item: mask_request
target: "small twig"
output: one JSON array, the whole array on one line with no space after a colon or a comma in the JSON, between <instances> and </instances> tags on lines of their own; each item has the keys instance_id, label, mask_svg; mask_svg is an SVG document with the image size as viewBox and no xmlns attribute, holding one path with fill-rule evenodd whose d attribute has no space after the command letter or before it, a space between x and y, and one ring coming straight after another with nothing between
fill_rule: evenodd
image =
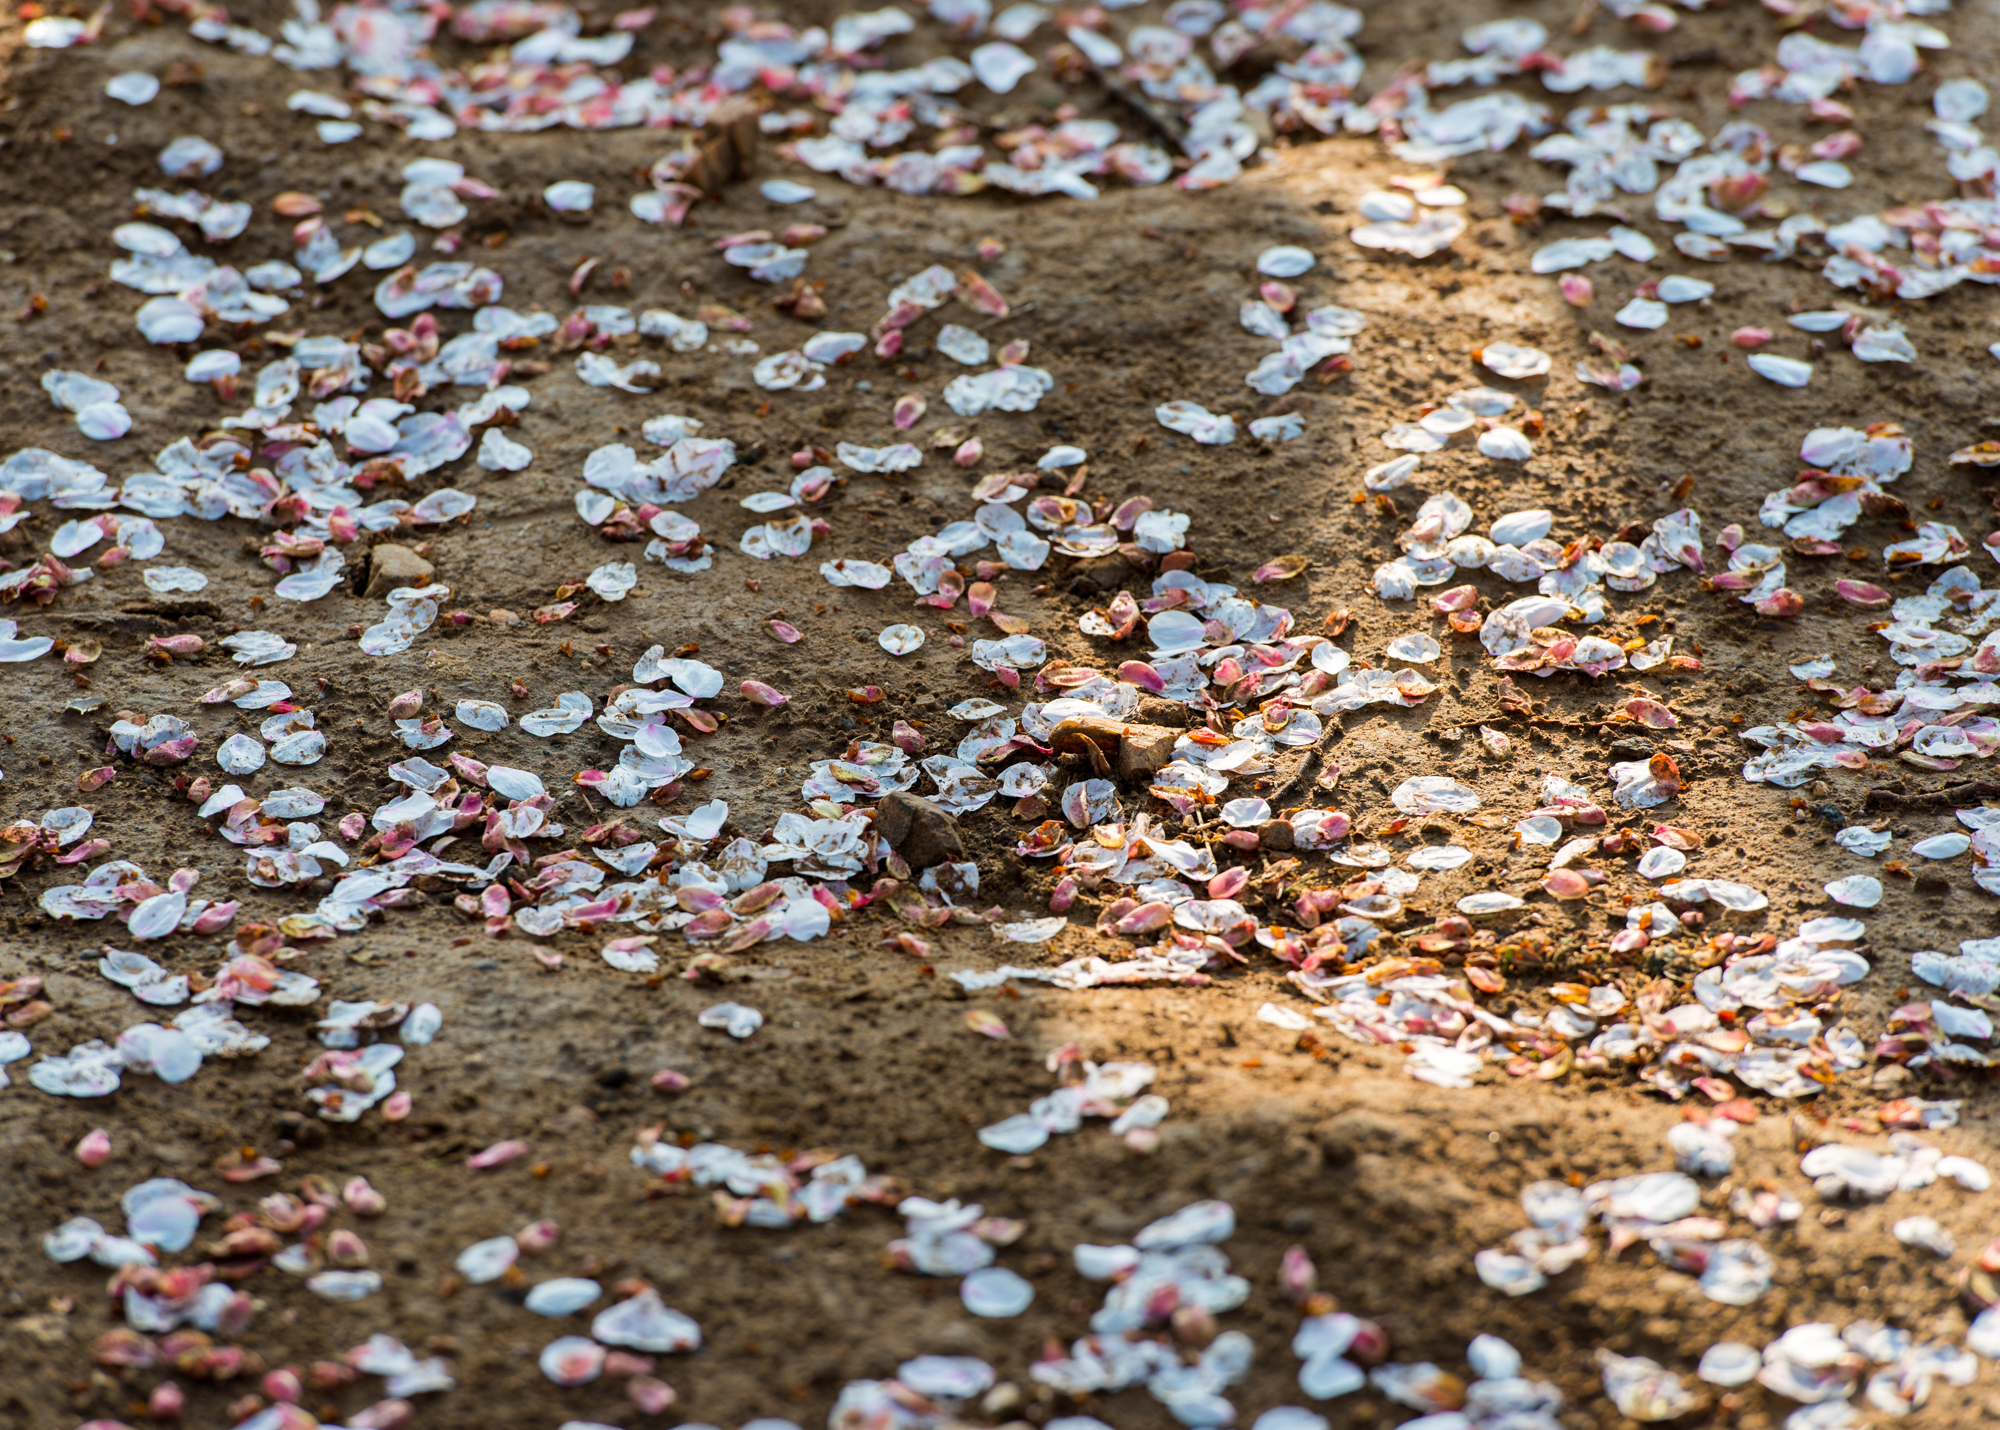
<instances>
[{"instance_id":1,"label":"small twig","mask_svg":"<svg viewBox=\"0 0 2000 1430\"><path fill-rule=\"evenodd\" d=\"M977 331L983 334L989 332L995 327L1016 317L1035 311L1038 306L1036 300L1031 300L1012 306L1006 315L993 318L977 327Z\"/></svg>"},{"instance_id":2,"label":"small twig","mask_svg":"<svg viewBox=\"0 0 2000 1430\"><path fill-rule=\"evenodd\" d=\"M1187 137L1188 126L1179 114L1126 83L1121 77L1109 71L1098 70L1098 78L1108 92L1148 120L1162 135L1178 145Z\"/></svg>"},{"instance_id":3,"label":"small twig","mask_svg":"<svg viewBox=\"0 0 2000 1430\"><path fill-rule=\"evenodd\" d=\"M1307 753L1294 775L1271 798L1271 808L1279 810L1311 789L1322 767L1322 754L1319 746L1314 746Z\"/></svg>"},{"instance_id":4,"label":"small twig","mask_svg":"<svg viewBox=\"0 0 2000 1430\"><path fill-rule=\"evenodd\" d=\"M1885 788L1872 788L1867 792L1864 809L1936 810L2000 797L2000 783L1985 781L1972 781L1963 784L1927 793L1906 794Z\"/></svg>"}]
</instances>

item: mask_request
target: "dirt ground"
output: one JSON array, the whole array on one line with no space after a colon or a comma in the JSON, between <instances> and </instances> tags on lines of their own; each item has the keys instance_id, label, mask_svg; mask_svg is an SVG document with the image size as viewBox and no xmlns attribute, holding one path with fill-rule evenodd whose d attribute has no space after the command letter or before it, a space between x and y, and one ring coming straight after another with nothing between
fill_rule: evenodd
<instances>
[{"instance_id":1,"label":"dirt ground","mask_svg":"<svg viewBox=\"0 0 2000 1430\"><path fill-rule=\"evenodd\" d=\"M1966 1318L1947 1263L1899 1245L1886 1230L1909 1199L1823 1215L1797 1170L1794 1116L1880 1145L1871 1112L1891 1092L1865 1070L1803 1107L1761 1097L1735 1173L1708 1198L1770 1176L1808 1198L1792 1230L1761 1238L1778 1259L1776 1285L1738 1310L1710 1302L1640 1247L1578 1268L1520 1301L1472 1275L1471 1257L1523 1225L1518 1193L1534 1178L1595 1179L1670 1166L1662 1137L1681 1111L1624 1076L1521 1083L1490 1069L1466 1092L1409 1080L1394 1058L1328 1037L1322 1050L1254 1020L1264 1001L1297 1002L1272 959L1195 988L1104 988L1077 994L1023 986L969 1000L942 974L1006 961L1053 963L1104 947L1081 900L1071 928L1040 949L1000 943L981 928L938 930L926 964L878 946L886 913L852 918L829 938L737 958L729 988L615 973L569 931L546 943L566 957L553 972L530 939L487 939L447 896L394 912L299 964L334 996L434 1001L445 1032L411 1052L401 1084L415 1095L408 1122L326 1126L311 1117L294 1076L317 1051L308 1014L263 1009L254 1059L210 1063L186 1086L128 1077L123 1091L90 1104L26 1086L24 1062L0 1100L0 1428L62 1430L98 1416L138 1423L157 1370L99 1370L91 1339L117 1322L89 1263L56 1267L40 1253L41 1233L74 1214L112 1222L124 1187L145 1176L217 1189L232 1212L281 1182L365 1174L390 1210L361 1228L387 1278L367 1301L331 1306L267 1271L248 1287L267 1303L242 1343L270 1367L338 1356L372 1331L454 1359L459 1388L420 1399L420 1426L822 1422L840 1387L924 1352L976 1354L1024 1389L1025 1407L993 1419L1094 1413L1124 1430L1174 1422L1142 1389L1079 1404L1036 1392L1025 1370L1053 1342L1076 1338L1102 1290L1075 1274L1077 1242L1113 1242L1194 1198L1235 1204L1234 1267L1256 1288L1223 1324L1249 1332L1257 1368L1236 1388L1240 1422L1299 1401L1295 1312L1276 1288L1288 1246L1309 1251L1341 1308L1380 1318L1400 1359L1463 1372L1466 1341L1502 1334L1569 1396L1564 1422L1611 1428L1592 1352L1602 1347L1690 1370L1720 1338L1762 1343L1790 1324L1873 1316L1961 1340ZM430 147L370 136L342 149L314 141L284 98L301 81L264 61L199 44L179 26L110 18L103 42L60 54L18 48L18 16L0 28L0 434L118 474L225 410L135 338L135 296L104 279L134 187L159 182L154 156L174 136L200 133L230 159L214 191L257 207L232 253L288 253L287 222L270 211L277 192L394 215L399 168L421 151L454 157L502 191L473 209L511 307L568 311L564 282L585 257L592 301L689 311L718 300L753 316L765 353L796 345L809 330L714 256L711 239L796 218L828 223L809 273L827 280L821 327L865 329L889 287L937 261L962 268L982 237L1007 253L986 270L1015 313L988 333L1030 341L1057 387L1031 415L988 414L985 471L1029 466L1052 442L1091 451L1090 493L1144 494L1194 516L1189 541L1202 576L1243 582L1257 564L1287 551L1311 558L1307 574L1267 595L1311 629L1339 607L1356 620L1341 644L1375 660L1392 636L1416 627L1446 634L1418 610L1388 608L1364 588L1407 521L1360 500L1360 472L1387 457L1375 435L1425 402L1489 376L1468 355L1502 337L1547 349L1547 383L1520 389L1545 416L1536 456L1518 471L1459 447L1426 459L1426 489L1456 491L1485 522L1516 506L1546 506L1579 536L1693 505L1707 532L1741 521L1787 482L1812 425L1900 422L1917 444L1897 492L1977 540L1989 528L1980 481L1944 464L1951 450L1992 436L1994 307L1971 283L1897 314L1924 360L1917 368L1861 365L1836 352L1803 392L1749 374L1727 334L1834 295L1812 273L1744 260L1702 268L1718 291L1644 344L1644 386L1618 397L1570 378L1626 263L1601 264L1596 307L1568 309L1526 256L1553 235L1602 231L1555 217L1543 232L1513 224L1501 200L1560 180L1517 149L1457 162L1472 230L1449 253L1424 262L1364 252L1347 241L1355 201L1406 167L1370 138L1282 144L1238 183L1209 194L1111 188L1097 201L901 197L759 159L758 176L814 177L820 199L780 212L750 182L699 208L684 230L635 225L622 210L665 138L639 129L594 134L466 135ZM823 391L763 394L746 362L646 346L668 376L651 397L583 387L564 368L530 381L533 404L513 433L535 450L523 474L484 473L468 458L423 480L479 498L471 521L438 530L428 548L453 608L528 612L604 561L635 559L576 520L572 500L585 456L662 411L733 438L743 456L720 490L687 505L718 551L693 577L642 565L639 589L620 605L588 603L569 623L439 625L405 656L359 654L348 630L381 610L349 589L303 607L270 599L257 529L243 521L166 521L167 560L195 566L211 584L197 597L152 597L132 564L66 592L21 632L103 641L91 714L64 711L78 690L52 659L7 668L0 819L88 803L121 858L200 869L202 894L243 898L246 919L309 907L319 892L257 890L164 774L126 767L106 789L79 796L76 775L101 763L110 716L177 711L194 722L205 759L257 716L195 698L234 669L215 651L157 669L139 651L148 635L269 627L300 643L289 681L334 738L323 763L300 773L330 799L326 817L373 809L401 753L382 707L420 685L443 710L467 695L523 712L582 689L599 704L647 646L695 645L730 681L697 754L737 828L754 834L798 804L808 761L919 720L953 744L945 707L991 691L899 584L878 592L829 589L815 572L821 552L884 560L913 536L970 513L966 476L938 458L898 480L851 476L820 512L834 528L799 562L752 563L736 499L790 480L787 456L807 444L889 439L889 407L912 389L946 422L936 353L831 371ZM1341 768L1332 802L1373 830L1395 816L1387 792L1408 773L1450 773L1480 790L1485 808L1467 820L1433 818L1400 841L1451 837L1478 857L1426 879L1404 922L1417 928L1481 887L1532 894L1519 927L1565 936L1623 925L1629 869L1588 902L1558 905L1535 892L1541 865L1507 831L1536 803L1541 774L1604 781L1606 712L1643 688L1670 703L1686 791L1669 815L1706 841L1690 872L1748 881L1771 895L1753 928L1784 935L1826 909L1820 884L1860 868L1783 791L1745 783L1736 730L1805 705L1788 662L1829 652L1847 667L1880 654L1866 624L1831 598L1846 563L1794 561L1792 584L1808 598L1795 620L1764 619L1684 572L1620 599L1611 633L1652 614L1704 668L1672 679L1526 682L1543 716L1497 760L1475 736L1495 718L1494 677L1483 651L1449 638L1437 695L1423 707L1349 715L1328 759ZM888 1269L882 1251L902 1224L886 1207L860 1206L822 1228L728 1230L701 1194L651 1194L628 1159L636 1128L661 1124L744 1148L825 1147L1029 1229L1000 1263L1029 1276L1037 1298L1014 1320L976 1320L952 1284ZM536 1368L550 1326L499 1287L456 1287L449 1271L462 1247L546 1216L562 1224L533 1275L642 1276L697 1319L702 1351L662 1361L680 1403L657 1422L640 1418L611 1381L563 1390ZM1305 438L1198 448L1154 422L1154 403L1188 397L1246 422L1266 409L1238 378L1268 347L1237 323L1271 243L1298 243L1323 256L1299 286L1370 319L1337 385L1308 384ZM55 1015L32 1030L39 1054L135 1021L131 1000L94 971L112 927L47 920L35 900L66 871L25 873L0 890L0 976L45 978ZM1101 1123L1009 1159L973 1139L1052 1087L1047 1050L1074 1039L1092 1057L1152 1061L1169 1118L1150 1154L1129 1152ZM1907 997L1909 951L2000 932L1995 903L1958 867L1924 887L1892 878L1870 916L1875 971L1843 1012L1865 1038ZM1779 22L1753 5L1683 16L1657 99L1713 132L1727 75L1771 52ZM1854 101L1870 144L1838 212L1920 201L1938 167L1911 90L1865 88ZM453 744L484 761L538 768L573 826L591 819L569 772L615 759L616 744L587 726L538 742L514 726ZM1375 7L1360 40L1371 88L1463 27L1510 11L1481 3ZM1010 852L1022 830L999 802L964 821L983 899L1022 915L1046 911L1048 870ZM1066 557L1001 585L1002 605L1077 663L1116 664L1106 644L1079 634ZM115 381L137 421L133 434L88 445L37 386L52 365ZM1936 75L1987 74L2000 62L2000 13L1980 4L1954 21L1957 48L1932 57ZM345 335L380 332L360 274L280 322ZM1075 103L1086 114L1119 111L1041 75L993 101L996 128ZM708 17L687 6L642 32L634 63L680 62L700 48ZM1992 1091L1962 1076L1941 1093L1967 1100L1945 1149L1992 1158ZM1928 1423L2000 1418L1992 1378L1936 1390ZM742 1045L696 1028L693 1014L725 995L767 1015L762 1035ZM1755 1388L1687 1421L1775 1428L1789 1407ZM1337 1427L1400 1424L1410 1414L1370 1392L1317 1406ZM102 94L111 74L202 67L129 110ZM561 222L533 200L561 177L598 184L587 224ZM1986 1241L1993 1199L1933 1196L1964 1249ZM253 1380L190 1385L189 1420L225 1424ZM275 1182L224 1188L214 1169L246 1147L283 1158ZM148 946L175 971L213 970L228 936ZM306 1395L305 1408L333 1422L377 1398L378 1381ZM892 662L872 639L911 619L932 632L922 652ZM484 1174L466 1155L504 1138L524 1138L533 1155ZM1856 816L1878 769L1815 791ZM117 1154L91 1172L69 1150L103 1126ZM1012 1027L1005 1042L973 1037L962 1015L985 1006ZM46 544L46 516L0 540L13 560ZM792 693L765 711L734 692L744 676ZM899 62L942 48L928 27L892 43ZM1529 974L1509 998L1545 1006L1543 985L1574 970ZM662 1066L694 1084L669 1100L646 1079ZM1874 548L1898 538L1891 523L1864 521L1853 536ZM1526 12L1560 31L1574 8L1542 2ZM1785 138L1797 111L1751 106ZM244 782L253 794L294 780L281 768ZM879 684L887 699L854 706L849 686ZM281 11L261 4L238 14L274 30Z\"/></svg>"}]
</instances>

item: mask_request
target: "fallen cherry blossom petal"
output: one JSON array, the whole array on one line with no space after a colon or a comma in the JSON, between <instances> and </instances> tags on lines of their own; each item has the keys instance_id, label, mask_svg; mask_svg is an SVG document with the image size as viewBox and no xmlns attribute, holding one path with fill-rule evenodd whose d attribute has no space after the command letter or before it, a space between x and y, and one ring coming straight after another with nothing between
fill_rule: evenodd
<instances>
[{"instance_id":1,"label":"fallen cherry blossom petal","mask_svg":"<svg viewBox=\"0 0 2000 1430\"><path fill-rule=\"evenodd\" d=\"M466 1158L466 1165L473 1170L484 1170L499 1166L526 1154L529 1149L525 1141L507 1140L492 1145L480 1152Z\"/></svg>"}]
</instances>

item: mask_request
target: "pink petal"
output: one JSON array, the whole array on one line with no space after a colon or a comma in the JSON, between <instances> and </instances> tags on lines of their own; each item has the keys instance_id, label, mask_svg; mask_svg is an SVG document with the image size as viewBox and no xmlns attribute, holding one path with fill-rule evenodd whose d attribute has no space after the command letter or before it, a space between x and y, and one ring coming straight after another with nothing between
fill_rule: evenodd
<instances>
[{"instance_id":1,"label":"pink petal","mask_svg":"<svg viewBox=\"0 0 2000 1430\"><path fill-rule=\"evenodd\" d=\"M1640 723L1655 729L1673 728L1678 722L1677 717L1665 706L1656 701L1641 697L1636 697L1627 701L1625 708L1627 713Z\"/></svg>"},{"instance_id":2,"label":"pink petal","mask_svg":"<svg viewBox=\"0 0 2000 1430\"><path fill-rule=\"evenodd\" d=\"M1118 680L1155 694L1164 694L1166 687L1164 677L1151 665L1143 661L1131 660L1121 664L1116 671Z\"/></svg>"},{"instance_id":3,"label":"pink petal","mask_svg":"<svg viewBox=\"0 0 2000 1430\"><path fill-rule=\"evenodd\" d=\"M1581 899L1589 895L1590 883L1576 870L1564 868L1550 870L1541 881L1542 888L1556 899L1566 901Z\"/></svg>"},{"instance_id":4,"label":"pink petal","mask_svg":"<svg viewBox=\"0 0 2000 1430\"><path fill-rule=\"evenodd\" d=\"M472 1170L484 1170L499 1166L529 1152L528 1143L516 1140L505 1140L467 1158L466 1165Z\"/></svg>"}]
</instances>

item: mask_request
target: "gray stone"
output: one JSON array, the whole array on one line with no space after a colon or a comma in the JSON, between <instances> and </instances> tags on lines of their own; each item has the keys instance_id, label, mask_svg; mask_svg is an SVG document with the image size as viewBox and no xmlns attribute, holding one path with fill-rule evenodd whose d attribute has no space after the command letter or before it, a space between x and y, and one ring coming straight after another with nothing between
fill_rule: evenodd
<instances>
[{"instance_id":1,"label":"gray stone","mask_svg":"<svg viewBox=\"0 0 2000 1430\"><path fill-rule=\"evenodd\" d=\"M1092 771L1103 769L1126 781L1144 781L1172 760L1180 731L1162 726L1126 723L1103 715L1073 717L1058 723L1050 737L1051 745L1060 756L1085 759Z\"/></svg>"},{"instance_id":2,"label":"gray stone","mask_svg":"<svg viewBox=\"0 0 2000 1430\"><path fill-rule=\"evenodd\" d=\"M1289 820L1273 818L1257 826L1260 848L1268 850L1291 851L1295 846L1295 831Z\"/></svg>"},{"instance_id":3,"label":"gray stone","mask_svg":"<svg viewBox=\"0 0 2000 1430\"><path fill-rule=\"evenodd\" d=\"M1070 594L1084 598L1112 593L1129 584L1137 574L1128 558L1121 553L1111 552L1100 556L1084 558L1077 562L1071 572Z\"/></svg>"},{"instance_id":4,"label":"gray stone","mask_svg":"<svg viewBox=\"0 0 2000 1430\"><path fill-rule=\"evenodd\" d=\"M1129 724L1122 727L1119 751L1114 766L1119 778L1130 781L1146 780L1174 758L1174 748L1182 732L1162 726Z\"/></svg>"},{"instance_id":5,"label":"gray stone","mask_svg":"<svg viewBox=\"0 0 2000 1430\"><path fill-rule=\"evenodd\" d=\"M886 795L875 806L875 831L916 870L965 860L965 850L955 822L949 813L935 802L900 790Z\"/></svg>"},{"instance_id":6,"label":"gray stone","mask_svg":"<svg viewBox=\"0 0 2000 1430\"><path fill-rule=\"evenodd\" d=\"M369 554L369 572L364 597L380 598L397 588L415 586L433 576L433 565L408 547L384 542L373 547Z\"/></svg>"}]
</instances>

